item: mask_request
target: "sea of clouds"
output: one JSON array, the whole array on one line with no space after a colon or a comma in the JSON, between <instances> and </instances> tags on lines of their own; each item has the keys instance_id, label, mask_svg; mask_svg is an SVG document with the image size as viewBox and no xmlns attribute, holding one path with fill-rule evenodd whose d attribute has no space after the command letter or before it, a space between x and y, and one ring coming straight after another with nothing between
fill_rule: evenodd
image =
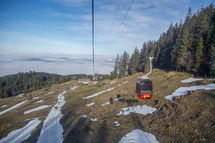
<instances>
[{"instance_id":1,"label":"sea of clouds","mask_svg":"<svg viewBox=\"0 0 215 143\"><path fill-rule=\"evenodd\" d=\"M10 53L6 54L0 54L0 76L3 76L11 74L15 74L19 72L26 72L31 71L42 72L53 73L62 75L77 74L93 74L93 63L92 56L90 55L80 55L58 54L48 54L50 55L44 54L20 54L16 53L8 54ZM97 55L96 57L95 55L95 72L98 72L102 74L106 74L110 73L113 69L114 63L114 58L116 57L109 57L101 56Z\"/></svg>"}]
</instances>

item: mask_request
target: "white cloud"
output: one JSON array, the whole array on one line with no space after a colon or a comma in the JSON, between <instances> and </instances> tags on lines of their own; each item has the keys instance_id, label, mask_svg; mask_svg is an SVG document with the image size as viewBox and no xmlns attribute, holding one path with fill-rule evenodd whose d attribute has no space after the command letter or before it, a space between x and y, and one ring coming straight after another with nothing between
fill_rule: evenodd
<instances>
[{"instance_id":1,"label":"white cloud","mask_svg":"<svg viewBox=\"0 0 215 143\"><path fill-rule=\"evenodd\" d=\"M91 2L91 0L49 0L49 1L58 3L65 7L82 7L90 4Z\"/></svg>"},{"instance_id":2,"label":"white cloud","mask_svg":"<svg viewBox=\"0 0 215 143\"><path fill-rule=\"evenodd\" d=\"M49 55L53 53L82 54L92 54L91 39L91 0L45 0L45 5L48 5L42 9L35 9L30 12L26 12L28 16L31 15L31 19L17 16L16 18L4 18L11 14L0 10L1 21L0 34L0 52L17 53L46 53L50 56L45 57L30 55L18 55L30 60L28 61L16 59L10 56L9 57L15 61L11 61L6 57L7 61L0 57L0 63L4 64L0 67L0 71L5 74L13 72L33 70L39 71L42 70L47 72L52 71L61 74L84 72L83 73L91 72L92 67L91 58L78 57L74 55L64 58L65 57L59 58L59 56L53 56ZM96 65L101 72L110 71L112 62L106 61L107 55L115 56L124 52L122 51L132 52L136 46L140 49L142 47L142 43L151 40L157 40L161 34L167 30L171 22L175 23L184 18L190 5L195 13L197 8L201 8L201 4L208 6L205 4L211 3L211 0L198 1L184 0L157 0L151 1L145 0L137 1L135 0L117 34L113 42L113 39L128 8L131 2L131 0L124 1L122 0L114 23L111 32L109 33L119 1L113 0L100 0L95 2L95 55L102 55L104 57L96 56ZM41 65L42 69L37 68ZM35 61L37 57L39 61ZM84 66L79 65L84 64Z\"/></svg>"},{"instance_id":3,"label":"white cloud","mask_svg":"<svg viewBox=\"0 0 215 143\"><path fill-rule=\"evenodd\" d=\"M92 56L90 55L78 55L70 54L72 55L66 54L47 54L49 55L43 54L38 55L34 54L11 54L3 53L5 54L0 54L0 61L1 65L0 70L0 76L11 74L14 74L20 72L24 72L33 71L42 72L55 73L63 75L74 74L78 74L82 73L87 74L91 74L93 73L92 60ZM100 73L104 73L106 74L113 70L114 60L114 59L115 58L106 56L107 57L105 57L97 55L95 57L95 70L99 72Z\"/></svg>"},{"instance_id":4,"label":"white cloud","mask_svg":"<svg viewBox=\"0 0 215 143\"><path fill-rule=\"evenodd\" d=\"M17 21L20 25L24 24L30 27L28 32L30 36L25 36L27 41L41 49L48 49L53 48L57 50L59 47L67 53L71 48L73 52L91 53L91 0L46 0L46 2L55 4L59 6L58 8L53 7L47 8L47 11L38 11L41 15L41 17L50 18L51 20L47 19L47 22L34 23L30 21L24 20ZM109 54L115 55L125 50L129 50L137 46L140 50L143 42L147 42L149 40L157 40L162 33L166 31L172 21L174 23L178 21L186 15L188 7L190 6L191 0L185 0L178 1L174 0L161 0L149 1L145 0L139 1L135 0L132 6L118 32L115 39L112 43L109 49ZM99 54L104 54L107 50L116 33L123 18L132 0L122 1L119 10L112 28L111 33L109 33L112 21L119 1L114 0L104 1L95 1L95 51ZM37 30L42 31L40 35L36 34ZM25 44L23 47L27 47Z\"/></svg>"},{"instance_id":5,"label":"white cloud","mask_svg":"<svg viewBox=\"0 0 215 143\"><path fill-rule=\"evenodd\" d=\"M83 53L85 54L91 52L91 49L88 48L91 46L86 46L82 44L84 43L74 42L79 40L80 39L75 39L71 41L64 40L57 37L53 38L46 38L48 37L43 35L39 36L33 35L32 34L28 34L17 32L0 32L1 33L3 38L7 40L7 41L11 40L17 41L12 43L7 43L1 42L0 45L1 46L0 51L4 49L4 47L7 47L7 50L10 51L15 51L17 52L22 50L28 53L28 52L33 51L37 53L45 52L52 53L69 53L78 54ZM18 40L19 44L20 42L24 44L24 45L16 45ZM13 48L16 47L18 46L18 49ZM62 51L58 50L61 49L62 49Z\"/></svg>"}]
</instances>

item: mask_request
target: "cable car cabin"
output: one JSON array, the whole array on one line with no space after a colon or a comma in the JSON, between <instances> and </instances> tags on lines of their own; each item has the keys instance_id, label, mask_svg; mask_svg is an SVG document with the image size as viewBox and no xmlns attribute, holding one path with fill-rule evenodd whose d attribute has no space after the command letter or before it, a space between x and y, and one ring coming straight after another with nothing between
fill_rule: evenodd
<instances>
[{"instance_id":1,"label":"cable car cabin","mask_svg":"<svg viewBox=\"0 0 215 143\"><path fill-rule=\"evenodd\" d=\"M138 79L136 85L136 92L139 98L142 99L151 99L153 95L153 90L152 81L149 79Z\"/></svg>"}]
</instances>

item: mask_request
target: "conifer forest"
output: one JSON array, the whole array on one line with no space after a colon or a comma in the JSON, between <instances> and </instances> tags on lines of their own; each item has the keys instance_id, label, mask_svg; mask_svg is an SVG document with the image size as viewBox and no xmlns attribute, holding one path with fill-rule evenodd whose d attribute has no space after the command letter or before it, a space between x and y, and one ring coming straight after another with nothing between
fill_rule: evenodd
<instances>
[{"instance_id":1,"label":"conifer forest","mask_svg":"<svg viewBox=\"0 0 215 143\"><path fill-rule=\"evenodd\" d=\"M149 62L148 57L154 57L153 62L153 67L165 70L171 70L188 72L193 74L197 76L206 76L215 77L215 9L213 4L212 4L205 8L202 8L195 13L193 13L191 8L189 8L185 20L181 20L174 24L170 23L168 30L166 32L162 33L157 41L152 41L144 42L140 51L136 47L131 57L126 51L121 55L117 55L115 63L114 69L111 73L111 78L121 78L128 75L131 75L137 72L147 72L149 68Z\"/></svg>"}]
</instances>

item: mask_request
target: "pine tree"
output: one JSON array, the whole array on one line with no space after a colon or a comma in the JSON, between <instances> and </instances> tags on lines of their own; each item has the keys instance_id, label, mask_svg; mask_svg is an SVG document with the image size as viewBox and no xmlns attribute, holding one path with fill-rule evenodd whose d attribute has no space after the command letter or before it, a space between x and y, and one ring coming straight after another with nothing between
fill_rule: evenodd
<instances>
[{"instance_id":1,"label":"pine tree","mask_svg":"<svg viewBox=\"0 0 215 143\"><path fill-rule=\"evenodd\" d=\"M120 58L118 54L117 55L116 59L113 73L112 72L113 76L112 74L113 77L113 78L117 78L118 77L119 67L119 62Z\"/></svg>"},{"instance_id":2,"label":"pine tree","mask_svg":"<svg viewBox=\"0 0 215 143\"><path fill-rule=\"evenodd\" d=\"M211 44L210 55L209 54L210 63L209 61L210 75L211 73L214 77L215 73L215 34L214 32L213 40Z\"/></svg>"},{"instance_id":3,"label":"pine tree","mask_svg":"<svg viewBox=\"0 0 215 143\"><path fill-rule=\"evenodd\" d=\"M139 61L137 69L138 72L143 72L144 70L144 61L146 57L147 49L146 50L147 46L145 42L144 41L140 54Z\"/></svg>"},{"instance_id":4,"label":"pine tree","mask_svg":"<svg viewBox=\"0 0 215 143\"><path fill-rule=\"evenodd\" d=\"M185 41L179 45L177 51L176 50L177 55L176 53L177 57L176 64L176 69L182 69L180 70L184 69L183 70L187 68L183 66L179 59L183 58L183 56L187 51L187 50L189 47L189 41L186 41L185 40L188 38L188 30L185 26L184 28L181 41L180 42Z\"/></svg>"},{"instance_id":5,"label":"pine tree","mask_svg":"<svg viewBox=\"0 0 215 143\"><path fill-rule=\"evenodd\" d=\"M177 59L179 56L178 49L180 48L179 45L180 41L181 43L182 35L182 29L183 23L182 25L182 20L180 20L179 27L177 23L176 24L177 28L176 26L177 30L176 28L176 43L174 43L178 45L174 46L171 52L171 64L172 68L177 70L178 68L179 70L179 65L177 63Z\"/></svg>"},{"instance_id":6,"label":"pine tree","mask_svg":"<svg viewBox=\"0 0 215 143\"><path fill-rule=\"evenodd\" d=\"M212 3L209 7L203 8L196 13L193 14L191 8L188 9L188 12L184 22L180 21L180 23L176 23L174 27L171 22L168 31L160 35L159 41L152 41L144 42L141 50L140 55L137 71L140 72L148 71L146 64L148 64L146 60L148 57L154 55L155 57L153 65L161 69L177 70L181 70L198 74L204 75L210 73L215 75L215 59L214 38L215 40L214 33L214 29L212 29L205 31L211 27L215 26L215 9ZM133 74L134 69L131 64L134 60L132 55L129 62L129 66L128 73ZM120 64L122 66L123 57L122 56ZM194 36L198 34L198 37ZM174 45L174 48L170 47ZM122 77L122 75L119 76Z\"/></svg>"},{"instance_id":7,"label":"pine tree","mask_svg":"<svg viewBox=\"0 0 215 143\"><path fill-rule=\"evenodd\" d=\"M183 42L179 44L176 52L177 57L176 64L176 69L185 70L187 71L187 67L183 65L183 61L187 60L182 58L186 56L183 55L188 52L191 48L191 44L190 44L189 40L186 40L191 36L190 34L191 28L192 30L191 25L191 20L192 12L191 8L188 9L188 13L187 15L180 34L180 39L177 40L181 42Z\"/></svg>"},{"instance_id":8,"label":"pine tree","mask_svg":"<svg viewBox=\"0 0 215 143\"><path fill-rule=\"evenodd\" d=\"M115 78L113 72L114 71L110 72L110 79L113 80Z\"/></svg>"},{"instance_id":9,"label":"pine tree","mask_svg":"<svg viewBox=\"0 0 215 143\"><path fill-rule=\"evenodd\" d=\"M137 72L138 65L140 56L139 51L137 48L138 47L136 47L130 59L128 66L128 75L131 75Z\"/></svg>"},{"instance_id":10,"label":"pine tree","mask_svg":"<svg viewBox=\"0 0 215 143\"><path fill-rule=\"evenodd\" d=\"M203 51L204 45L203 44L203 40L202 36L199 38L198 45L196 48L195 57L195 64L193 70L193 72L198 73L196 72L200 70L200 66L203 60Z\"/></svg>"},{"instance_id":11,"label":"pine tree","mask_svg":"<svg viewBox=\"0 0 215 143\"><path fill-rule=\"evenodd\" d=\"M122 78L126 76L127 74L127 70L129 58L129 55L125 50L124 53L122 57L122 60L120 65L119 74L119 78Z\"/></svg>"},{"instance_id":12,"label":"pine tree","mask_svg":"<svg viewBox=\"0 0 215 143\"><path fill-rule=\"evenodd\" d=\"M121 53L118 64L118 78L120 78L120 70L122 66L122 62L123 56Z\"/></svg>"}]
</instances>

